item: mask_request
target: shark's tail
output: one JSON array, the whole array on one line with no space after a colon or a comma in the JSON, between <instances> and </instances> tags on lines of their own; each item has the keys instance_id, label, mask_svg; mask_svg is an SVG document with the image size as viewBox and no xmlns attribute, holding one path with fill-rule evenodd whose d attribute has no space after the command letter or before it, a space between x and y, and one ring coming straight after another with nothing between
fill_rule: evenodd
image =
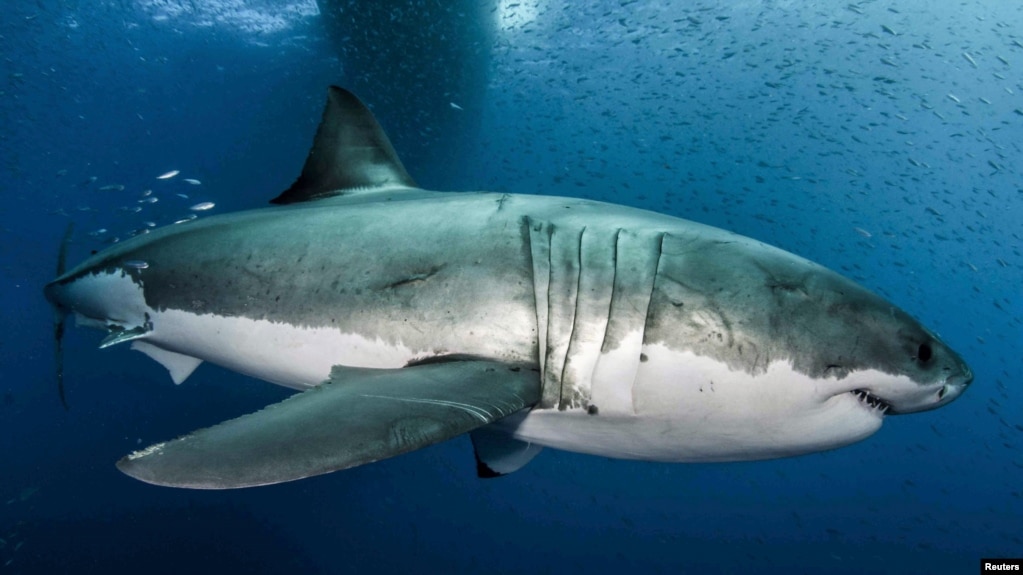
<instances>
[{"instance_id":1,"label":"shark's tail","mask_svg":"<svg viewBox=\"0 0 1023 575\"><path fill-rule=\"evenodd\" d=\"M63 339L68 311L59 306L55 305L54 310L55 361L57 386L60 401L65 410L69 409L66 399L63 376ZM64 274L66 265L67 253L74 230L74 225L72 221L66 228L60 247L57 260L57 278Z\"/></svg>"}]
</instances>

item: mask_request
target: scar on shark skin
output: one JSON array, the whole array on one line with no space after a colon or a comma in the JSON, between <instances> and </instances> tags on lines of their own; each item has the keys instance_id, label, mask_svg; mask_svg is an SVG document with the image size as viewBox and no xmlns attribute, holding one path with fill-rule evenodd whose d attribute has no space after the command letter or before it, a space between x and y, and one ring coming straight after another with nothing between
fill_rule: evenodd
<instances>
[{"instance_id":1,"label":"scar on shark skin","mask_svg":"<svg viewBox=\"0 0 1023 575\"><path fill-rule=\"evenodd\" d=\"M432 268L425 272L411 274L399 280L390 283L384 286L383 289L392 289L409 284L426 281L440 271L445 266L441 265Z\"/></svg>"}]
</instances>

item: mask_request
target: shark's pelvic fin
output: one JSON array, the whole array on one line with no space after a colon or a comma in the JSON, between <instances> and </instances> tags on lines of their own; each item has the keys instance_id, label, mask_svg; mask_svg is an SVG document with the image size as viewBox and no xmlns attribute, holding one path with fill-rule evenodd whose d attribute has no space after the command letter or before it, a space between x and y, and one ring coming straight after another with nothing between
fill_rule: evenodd
<instances>
[{"instance_id":1,"label":"shark's pelvic fin","mask_svg":"<svg viewBox=\"0 0 1023 575\"><path fill-rule=\"evenodd\" d=\"M134 453L118 461L118 468L132 477L158 485L204 489L225 489L278 483L344 469L390 457L437 443L483 426L537 403L540 395L540 375L532 369L485 361L457 361L389 370L335 368L328 382L259 411Z\"/></svg>"},{"instance_id":2,"label":"shark's pelvic fin","mask_svg":"<svg viewBox=\"0 0 1023 575\"><path fill-rule=\"evenodd\" d=\"M354 94L332 85L328 90L328 96L322 119L301 174L291 187L272 200L273 204L286 204L316 200L386 187L404 187L415 188L416 184L406 171L386 135L368 108Z\"/></svg>"},{"instance_id":3,"label":"shark's pelvic fin","mask_svg":"<svg viewBox=\"0 0 1023 575\"><path fill-rule=\"evenodd\" d=\"M478 478L491 478L506 475L516 471L527 464L542 450L542 446L512 438L507 433L492 426L485 426L472 431L470 435L474 449Z\"/></svg>"}]
</instances>

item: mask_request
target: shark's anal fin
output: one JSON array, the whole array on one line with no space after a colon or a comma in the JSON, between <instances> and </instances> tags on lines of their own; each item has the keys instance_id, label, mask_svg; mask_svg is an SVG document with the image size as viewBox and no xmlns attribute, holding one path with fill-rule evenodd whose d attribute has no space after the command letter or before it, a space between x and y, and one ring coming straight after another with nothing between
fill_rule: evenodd
<instances>
[{"instance_id":1,"label":"shark's anal fin","mask_svg":"<svg viewBox=\"0 0 1023 575\"><path fill-rule=\"evenodd\" d=\"M505 432L492 426L485 426L472 431L470 435L473 444L478 478L493 478L509 474L521 468L531 461L543 448L539 445L515 439Z\"/></svg>"},{"instance_id":2,"label":"shark's anal fin","mask_svg":"<svg viewBox=\"0 0 1023 575\"><path fill-rule=\"evenodd\" d=\"M132 342L131 348L145 354L165 367L168 371L174 383L179 384L186 380L203 361L194 357L174 352L168 351L141 340L136 340Z\"/></svg>"},{"instance_id":3,"label":"shark's anal fin","mask_svg":"<svg viewBox=\"0 0 1023 575\"><path fill-rule=\"evenodd\" d=\"M318 130L301 174L291 187L272 200L273 204L287 204L317 200L340 195L392 186L415 188L416 184L404 168L387 136L367 107L349 91L331 85Z\"/></svg>"},{"instance_id":4,"label":"shark's anal fin","mask_svg":"<svg viewBox=\"0 0 1023 575\"><path fill-rule=\"evenodd\" d=\"M458 361L389 370L334 368L330 381L259 411L134 453L117 462L119 469L129 475L152 484L202 489L225 489L278 483L353 467L418 449L476 429L537 403L540 393L540 375L534 369L484 361Z\"/></svg>"}]
</instances>

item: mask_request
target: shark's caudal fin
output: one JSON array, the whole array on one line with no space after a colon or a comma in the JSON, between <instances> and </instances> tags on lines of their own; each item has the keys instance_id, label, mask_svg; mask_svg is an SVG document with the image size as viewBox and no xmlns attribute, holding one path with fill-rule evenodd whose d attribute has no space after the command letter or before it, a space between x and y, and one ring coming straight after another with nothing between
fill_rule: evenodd
<instances>
[{"instance_id":1,"label":"shark's caudal fin","mask_svg":"<svg viewBox=\"0 0 1023 575\"><path fill-rule=\"evenodd\" d=\"M59 399L65 410L70 409L65 396L63 365L63 339L68 311L59 307L54 307L54 316L55 356L55 373L57 382ZM74 225L72 221L67 227L62 239L58 254L57 267L57 277L63 275L66 267L67 253L73 235Z\"/></svg>"},{"instance_id":2,"label":"shark's caudal fin","mask_svg":"<svg viewBox=\"0 0 1023 575\"><path fill-rule=\"evenodd\" d=\"M361 465L437 443L483 426L537 403L540 396L540 380L538 371L486 361L458 361L392 369L335 368L328 382L259 411L132 454L117 462L120 469L132 477L158 485L204 489L224 489L279 483Z\"/></svg>"},{"instance_id":3,"label":"shark's caudal fin","mask_svg":"<svg viewBox=\"0 0 1023 575\"><path fill-rule=\"evenodd\" d=\"M339 87L331 86L321 122L301 174L292 186L270 202L276 204L288 204L316 200L350 193L356 191L391 186L416 187L415 183L405 170L386 135L368 108L353 94Z\"/></svg>"}]
</instances>

